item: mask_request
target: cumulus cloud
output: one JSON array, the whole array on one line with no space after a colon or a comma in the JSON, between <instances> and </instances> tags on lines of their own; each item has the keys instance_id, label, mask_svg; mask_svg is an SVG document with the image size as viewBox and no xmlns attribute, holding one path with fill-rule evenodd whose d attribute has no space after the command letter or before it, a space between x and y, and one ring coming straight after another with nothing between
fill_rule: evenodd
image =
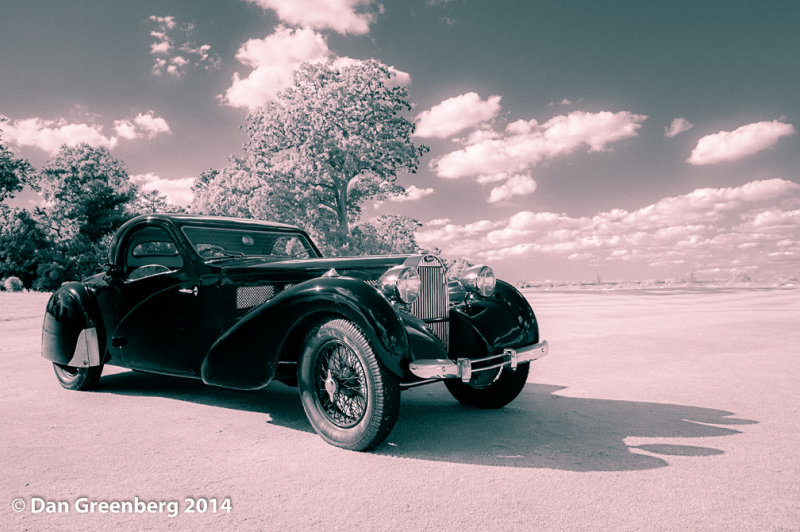
<instances>
[{"instance_id":1,"label":"cumulus cloud","mask_svg":"<svg viewBox=\"0 0 800 532\"><path fill-rule=\"evenodd\" d=\"M86 142L91 145L113 147L118 143L116 137L109 137L103 134L102 126L84 123L68 123L65 119L49 120L38 118L23 119L11 121L5 126L4 134L9 143L22 147L34 147L50 153L55 153L63 145L73 145Z\"/></svg>"},{"instance_id":2,"label":"cumulus cloud","mask_svg":"<svg viewBox=\"0 0 800 532\"><path fill-rule=\"evenodd\" d=\"M740 127L732 131L723 131L702 137L698 142L687 161L689 163L695 165L703 165L736 161L773 147L782 137L794 135L796 131L793 125L776 120L753 123Z\"/></svg>"},{"instance_id":3,"label":"cumulus cloud","mask_svg":"<svg viewBox=\"0 0 800 532\"><path fill-rule=\"evenodd\" d=\"M329 29L341 34L351 34L362 35L368 33L370 24L375 21L377 14L383 11L383 6L371 0L246 0L266 10L271 10L275 12L279 19L289 25L320 30Z\"/></svg>"},{"instance_id":4,"label":"cumulus cloud","mask_svg":"<svg viewBox=\"0 0 800 532\"><path fill-rule=\"evenodd\" d=\"M389 198L389 201L396 202L400 202L417 201L424 197L428 196L434 193L434 188L420 188L414 185L412 185L406 188L406 195L402 196L394 196Z\"/></svg>"},{"instance_id":5,"label":"cumulus cloud","mask_svg":"<svg viewBox=\"0 0 800 532\"><path fill-rule=\"evenodd\" d=\"M234 73L231 87L225 92L224 101L233 107L241 107L253 110L267 101L274 99L279 91L289 86L294 70L305 62L317 62L326 60L331 54L325 38L320 34L310 29L291 29L284 26L278 26L274 33L262 39L250 39L241 46L237 52L236 57L241 63L253 69L247 77L241 77L238 73Z\"/></svg>"},{"instance_id":6,"label":"cumulus cloud","mask_svg":"<svg viewBox=\"0 0 800 532\"><path fill-rule=\"evenodd\" d=\"M222 101L231 106L253 110L268 101L274 100L279 92L291 84L294 71L304 62L323 62L334 57L323 34L306 28L292 29L282 25L277 27L273 33L262 39L250 39L241 46L237 52L236 57L242 64L252 69L247 76L241 76L238 72L233 74L231 85L221 97ZM402 86L410 81L410 75L393 67L389 67L394 76L390 82ZM357 59L346 57L337 57L333 59L334 67L341 68L357 63Z\"/></svg>"},{"instance_id":7,"label":"cumulus cloud","mask_svg":"<svg viewBox=\"0 0 800 532\"><path fill-rule=\"evenodd\" d=\"M494 95L483 101L476 92L470 92L447 99L420 114L417 119L415 135L421 137L447 138L464 130L494 119L500 110L500 96Z\"/></svg>"},{"instance_id":8,"label":"cumulus cloud","mask_svg":"<svg viewBox=\"0 0 800 532\"><path fill-rule=\"evenodd\" d=\"M537 187L536 181L530 175L524 174L517 174L509 177L504 184L491 190L488 202L491 203L509 199L513 196L518 195L529 195L534 193Z\"/></svg>"},{"instance_id":9,"label":"cumulus cloud","mask_svg":"<svg viewBox=\"0 0 800 532\"><path fill-rule=\"evenodd\" d=\"M159 134L163 133L167 134L171 132L170 128L165 119L156 116L152 110L145 113L139 113L135 118L128 120L118 120L114 121L114 128L118 137L129 139L144 138L151 139Z\"/></svg>"},{"instance_id":10,"label":"cumulus cloud","mask_svg":"<svg viewBox=\"0 0 800 532\"><path fill-rule=\"evenodd\" d=\"M694 125L684 118L675 118L668 127L665 128L665 136L669 138L673 138L681 133L685 132L691 129Z\"/></svg>"},{"instance_id":11,"label":"cumulus cloud","mask_svg":"<svg viewBox=\"0 0 800 532\"><path fill-rule=\"evenodd\" d=\"M55 153L63 145L75 145L81 143L87 143L94 146L105 146L113 149L120 140L152 139L157 135L171 132L166 120L155 115L152 110L145 113L140 113L134 118L113 121L115 134L111 135L106 134L102 125L94 123L72 123L63 118L52 120L35 117L9 121L4 128L4 134L8 142L19 147L33 147L49 153Z\"/></svg>"},{"instance_id":12,"label":"cumulus cloud","mask_svg":"<svg viewBox=\"0 0 800 532\"><path fill-rule=\"evenodd\" d=\"M220 58L211 52L211 46L207 44L199 45L192 41L192 35L196 26L190 23L179 25L174 16L159 16L153 15L148 18L157 27L149 33L154 39L149 51L154 58L154 63L151 70L154 76L168 76L174 78L181 78L187 71L189 67L199 67L207 70L220 67Z\"/></svg>"},{"instance_id":13,"label":"cumulus cloud","mask_svg":"<svg viewBox=\"0 0 800 532\"><path fill-rule=\"evenodd\" d=\"M451 179L474 177L480 184L506 182L492 189L487 201L491 203L507 199L517 195L529 195L536 191L536 183L530 175L532 169L549 160L568 155L582 148L592 152L609 151L613 143L636 136L646 116L625 111L617 112L595 112L576 111L554 117L541 125L537 120L517 120L506 125L503 132L481 127L460 140L464 146L431 161L430 166L439 177ZM486 101L483 115L477 114L454 127L459 131L482 122L479 118L496 116L499 109L499 95ZM456 117L460 101L476 103L474 92L457 98L463 99L448 105L448 112L441 115ZM437 115L434 106L424 118ZM445 120L435 120L435 124L444 124ZM462 97L473 94L469 99Z\"/></svg>"},{"instance_id":14,"label":"cumulus cloud","mask_svg":"<svg viewBox=\"0 0 800 532\"><path fill-rule=\"evenodd\" d=\"M432 161L431 165L438 176L445 178L458 178L471 176L494 175L501 173L515 174L524 172L548 159L570 154L581 148L587 148L591 152L606 151L615 142L635 136L646 116L625 111L614 113L606 111L595 113L578 111L565 115L557 116L540 125L536 120L519 120L508 125L502 136L478 140Z\"/></svg>"},{"instance_id":15,"label":"cumulus cloud","mask_svg":"<svg viewBox=\"0 0 800 532\"><path fill-rule=\"evenodd\" d=\"M147 192L154 190L166 195L169 202L175 205L183 206L187 206L191 203L193 196L191 188L195 180L192 176L178 179L167 179L159 176L153 173L137 174L131 177L132 181L137 184L142 191Z\"/></svg>"},{"instance_id":16,"label":"cumulus cloud","mask_svg":"<svg viewBox=\"0 0 800 532\"><path fill-rule=\"evenodd\" d=\"M774 266L800 260L800 184L780 179L752 181L737 187L697 189L685 195L669 197L636 210L615 209L583 217L572 217L562 213L521 211L505 219L458 225L446 219L424 224L416 239L423 246L438 247L448 254L470 257L480 261L499 261L542 254L585 262L594 265L617 261L649 265L680 265L685 271L741 268L746 265Z\"/></svg>"}]
</instances>

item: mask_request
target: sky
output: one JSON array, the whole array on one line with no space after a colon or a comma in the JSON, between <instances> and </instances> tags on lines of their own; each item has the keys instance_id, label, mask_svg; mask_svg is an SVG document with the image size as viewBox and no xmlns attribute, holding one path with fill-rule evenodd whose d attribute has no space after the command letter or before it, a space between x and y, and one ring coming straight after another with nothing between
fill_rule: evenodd
<instances>
[{"instance_id":1,"label":"sky","mask_svg":"<svg viewBox=\"0 0 800 532\"><path fill-rule=\"evenodd\" d=\"M292 70L304 61L375 58L394 68L414 104L407 117L416 123L415 142L431 147L417 173L398 175L408 195L368 205L364 217L393 213L415 217L424 225L416 237L421 245L493 266L499 277L517 281L572 280L725 279L744 274L757 281L800 275L800 1L652 1L290 0L166 1L108 2L104 0L1 0L0 15L0 111L3 142L38 168L64 143L86 142L107 146L144 190L156 188L178 204L189 202L191 181L204 170L225 167L228 156L240 154L246 115L288 85ZM12 201L29 206L38 199L26 191Z\"/></svg>"}]
</instances>

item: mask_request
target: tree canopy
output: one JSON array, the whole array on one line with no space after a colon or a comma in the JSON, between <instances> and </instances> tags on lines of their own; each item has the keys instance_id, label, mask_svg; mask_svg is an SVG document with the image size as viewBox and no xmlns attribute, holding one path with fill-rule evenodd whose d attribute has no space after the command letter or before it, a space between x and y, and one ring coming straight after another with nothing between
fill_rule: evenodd
<instances>
[{"instance_id":1,"label":"tree canopy","mask_svg":"<svg viewBox=\"0 0 800 532\"><path fill-rule=\"evenodd\" d=\"M232 158L228 167L215 174L206 173L196 186L193 209L202 212L271 219L301 225L307 228L327 251L335 253L352 253L364 247L363 239L367 233L374 234L362 223L359 237L349 230L358 223L364 201L384 199L391 195L401 195L406 191L396 182L399 171L415 172L427 147L412 143L414 124L403 115L411 109L406 88L393 83L395 75L390 68L373 59L340 66L333 62L304 64L295 73L292 85L249 116L244 127L247 137L242 158ZM357 247L354 239L361 239Z\"/></svg>"},{"instance_id":2,"label":"tree canopy","mask_svg":"<svg viewBox=\"0 0 800 532\"><path fill-rule=\"evenodd\" d=\"M9 197L13 197L16 192L20 191L31 175L32 173L32 167L28 161L17 157L4 144L2 138L2 124L6 119L0 115L0 203Z\"/></svg>"},{"instance_id":3,"label":"tree canopy","mask_svg":"<svg viewBox=\"0 0 800 532\"><path fill-rule=\"evenodd\" d=\"M45 201L42 210L47 225L57 236L56 241L66 241L82 236L93 242L97 242L114 230L131 214L126 208L137 196L137 187L132 183L122 162L113 157L106 147L95 147L82 142L74 146L64 146L42 167L33 183L33 188L39 192Z\"/></svg>"}]
</instances>

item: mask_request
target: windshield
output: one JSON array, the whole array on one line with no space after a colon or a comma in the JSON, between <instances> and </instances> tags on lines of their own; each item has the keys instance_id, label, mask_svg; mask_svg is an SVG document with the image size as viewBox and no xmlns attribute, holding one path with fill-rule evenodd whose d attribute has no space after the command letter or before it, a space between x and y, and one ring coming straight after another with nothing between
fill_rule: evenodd
<instances>
[{"instance_id":1,"label":"windshield","mask_svg":"<svg viewBox=\"0 0 800 532\"><path fill-rule=\"evenodd\" d=\"M265 228L251 227L239 229L202 227L198 226L184 226L182 230L200 256L208 262L245 257L262 257L279 259L316 257L316 252L303 234L282 232Z\"/></svg>"}]
</instances>

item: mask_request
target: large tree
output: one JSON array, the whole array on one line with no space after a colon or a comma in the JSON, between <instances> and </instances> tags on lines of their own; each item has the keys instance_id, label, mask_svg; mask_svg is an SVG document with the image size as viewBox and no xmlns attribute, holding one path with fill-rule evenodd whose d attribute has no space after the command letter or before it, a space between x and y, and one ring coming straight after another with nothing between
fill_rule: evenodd
<instances>
[{"instance_id":1,"label":"large tree","mask_svg":"<svg viewBox=\"0 0 800 532\"><path fill-rule=\"evenodd\" d=\"M2 137L2 125L7 119L0 114L0 202L4 201L6 198L11 197L23 187L32 173L32 167L28 161L17 157L3 144Z\"/></svg>"},{"instance_id":2,"label":"large tree","mask_svg":"<svg viewBox=\"0 0 800 532\"><path fill-rule=\"evenodd\" d=\"M132 183L122 162L112 156L107 148L82 143L74 146L64 146L40 169L33 185L45 200L41 209L42 221L53 231L57 243L83 238L92 243L98 243L117 228L131 214L128 208L137 195L137 187Z\"/></svg>"},{"instance_id":3,"label":"large tree","mask_svg":"<svg viewBox=\"0 0 800 532\"><path fill-rule=\"evenodd\" d=\"M205 181L195 191L201 193L194 206L200 211L265 217L300 224L312 231L328 251L342 253L355 252L349 228L358 221L363 202L405 193L396 180L399 171L415 172L427 147L415 145L411 139L415 125L404 115L411 109L406 88L394 83L395 72L375 59L338 66L334 62L304 64L295 73L292 85L248 117L245 126L246 138L244 158L232 159L230 167Z\"/></svg>"}]
</instances>

